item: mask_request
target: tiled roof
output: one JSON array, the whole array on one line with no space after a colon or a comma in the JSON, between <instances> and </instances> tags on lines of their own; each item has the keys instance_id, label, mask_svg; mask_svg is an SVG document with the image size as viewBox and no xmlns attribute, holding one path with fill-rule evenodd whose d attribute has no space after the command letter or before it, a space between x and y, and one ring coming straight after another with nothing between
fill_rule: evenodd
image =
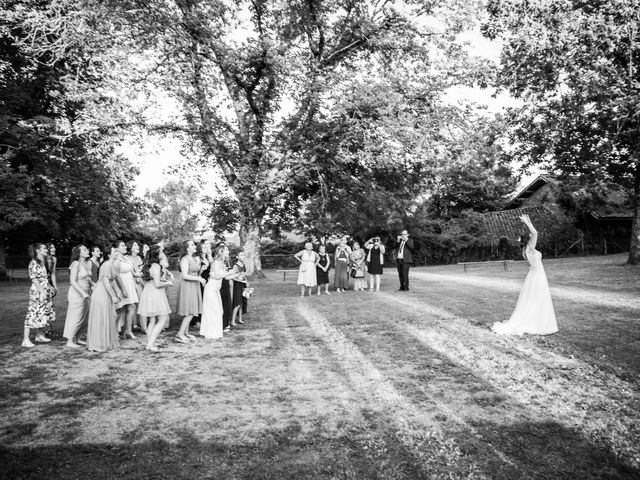
<instances>
[{"instance_id":1,"label":"tiled roof","mask_svg":"<svg viewBox=\"0 0 640 480\"><path fill-rule=\"evenodd\" d=\"M533 224L540 223L535 220L548 217L549 209L545 206L534 206L484 213L483 216L487 232L493 238L498 239L505 237L509 239L516 239L526 228L522 223L519 217L524 214L529 214Z\"/></svg>"}]
</instances>

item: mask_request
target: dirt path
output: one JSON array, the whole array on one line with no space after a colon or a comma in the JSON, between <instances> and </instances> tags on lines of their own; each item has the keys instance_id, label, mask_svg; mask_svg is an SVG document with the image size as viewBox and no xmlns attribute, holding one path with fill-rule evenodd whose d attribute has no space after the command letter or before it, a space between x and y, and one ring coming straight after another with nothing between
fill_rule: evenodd
<instances>
[{"instance_id":1,"label":"dirt path","mask_svg":"<svg viewBox=\"0 0 640 480\"><path fill-rule=\"evenodd\" d=\"M618 307L634 309L640 309L640 296L621 293L613 293L574 287L550 285L552 296L576 302L590 304L598 306ZM472 275L449 275L416 271L411 273L412 277L429 282L444 282L452 284L462 284L476 286L480 288L506 292L519 292L522 282L521 280L514 280L484 276Z\"/></svg>"}]
</instances>

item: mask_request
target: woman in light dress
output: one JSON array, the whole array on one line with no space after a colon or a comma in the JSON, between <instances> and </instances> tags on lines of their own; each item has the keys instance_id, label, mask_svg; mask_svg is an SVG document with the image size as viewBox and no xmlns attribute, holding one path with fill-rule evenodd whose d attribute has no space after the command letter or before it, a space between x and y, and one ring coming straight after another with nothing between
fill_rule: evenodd
<instances>
[{"instance_id":1,"label":"woman in light dress","mask_svg":"<svg viewBox=\"0 0 640 480\"><path fill-rule=\"evenodd\" d=\"M139 300L144 286L144 282L142 279L142 273L141 271L143 263L143 258L140 254L141 247L135 240L131 240L126 243L127 249L127 254L124 258L133 266L132 274L134 279L137 296ZM137 323L142 328L142 321L138 319L139 315L138 310L138 306L136 303L134 314L132 320L132 327L136 327Z\"/></svg>"},{"instance_id":2,"label":"woman in light dress","mask_svg":"<svg viewBox=\"0 0 640 480\"><path fill-rule=\"evenodd\" d=\"M529 231L521 236L520 241L523 248L523 256L530 266L521 289L516 306L509 320L505 322L495 322L490 329L499 334L511 334L516 335L529 334L546 335L558 332L558 326L546 274L541 260L542 256L540 252L535 249L538 235L528 215L522 215L520 219Z\"/></svg>"},{"instance_id":3,"label":"woman in light dress","mask_svg":"<svg viewBox=\"0 0 640 480\"><path fill-rule=\"evenodd\" d=\"M152 351L158 351L156 341L162 330L171 311L166 293L166 288L174 284L163 272L164 268L161 264L161 260L162 248L158 245L153 245L149 250L145 258L142 268L142 277L145 283L139 302L138 311L141 316L150 320L147 329L147 342L146 349Z\"/></svg>"},{"instance_id":4,"label":"woman in light dress","mask_svg":"<svg viewBox=\"0 0 640 480\"><path fill-rule=\"evenodd\" d=\"M102 352L119 347L119 339L117 327L117 319L116 306L121 300L121 288L116 289L118 278L117 265L119 264L123 242L114 242L103 250L104 260L100 268L99 279L92 293L89 311L87 333L87 348L91 351Z\"/></svg>"},{"instance_id":5,"label":"woman in light dress","mask_svg":"<svg viewBox=\"0 0 640 480\"><path fill-rule=\"evenodd\" d=\"M354 291L363 291L366 289L365 272L366 266L364 250L360 248L359 242L353 242L353 250L350 258L351 268L354 273Z\"/></svg>"},{"instance_id":6,"label":"woman in light dress","mask_svg":"<svg viewBox=\"0 0 640 480\"><path fill-rule=\"evenodd\" d=\"M120 281L122 297L116 308L118 311L118 330L124 329L123 335L125 339L127 338L136 339L132 331L133 321L136 314L137 304L139 300L136 285L134 274L135 266L126 258L127 250L127 246L124 241L117 241L117 248L118 252L116 270Z\"/></svg>"},{"instance_id":7,"label":"woman in light dress","mask_svg":"<svg viewBox=\"0 0 640 480\"><path fill-rule=\"evenodd\" d=\"M213 339L222 338L223 334L223 309L222 298L220 292L223 280L232 280L238 277L236 273L227 271L226 263L229 253L226 245L218 245L214 251L214 257L210 267L209 279L205 287L203 297L202 314L200 328L200 335L208 339Z\"/></svg>"},{"instance_id":8,"label":"woman in light dress","mask_svg":"<svg viewBox=\"0 0 640 480\"><path fill-rule=\"evenodd\" d=\"M50 284L45 263L47 252L47 247L41 243L37 243L29 246L29 254L32 259L29 264L28 268L29 276L32 282L29 292L29 303L24 325L24 333L22 346L30 348L35 346L30 340L29 336L31 329L36 329L36 334L35 341L41 343L47 343L52 340L44 336L44 330L55 321L55 312L53 303L54 287Z\"/></svg>"},{"instance_id":9,"label":"woman in light dress","mask_svg":"<svg viewBox=\"0 0 640 480\"><path fill-rule=\"evenodd\" d=\"M86 324L89 313L91 287L93 286L91 267L92 262L88 260L90 254L88 248L84 245L78 245L72 249L71 264L69 267L70 273L70 284L68 292L68 305L64 328L63 337L67 338L66 346L72 348L78 348L86 343L78 338L78 334L82 327Z\"/></svg>"},{"instance_id":10,"label":"woman in light dress","mask_svg":"<svg viewBox=\"0 0 640 480\"><path fill-rule=\"evenodd\" d=\"M352 251L350 247L347 244L347 238L343 237L340 243L337 247L334 254L335 259L335 263L334 286L337 292L342 293L348 288L349 275L348 266Z\"/></svg>"},{"instance_id":11,"label":"woman in light dress","mask_svg":"<svg viewBox=\"0 0 640 480\"><path fill-rule=\"evenodd\" d=\"M183 316L180 328L175 338L178 343L187 343L197 339L188 332L189 326L193 317L201 314L202 310L202 293L199 285L205 285L205 281L200 275L201 261L195 258L195 254L197 249L195 244L191 239L183 243L181 252L180 265L181 278L178 290L176 309L177 314Z\"/></svg>"},{"instance_id":12,"label":"woman in light dress","mask_svg":"<svg viewBox=\"0 0 640 480\"><path fill-rule=\"evenodd\" d=\"M295 254L294 258L300 262L297 284L301 286L301 297L304 297L307 288L311 296L312 289L317 285L316 268L316 264L319 259L317 253L313 251L313 245L311 242L307 242L304 249Z\"/></svg>"}]
</instances>

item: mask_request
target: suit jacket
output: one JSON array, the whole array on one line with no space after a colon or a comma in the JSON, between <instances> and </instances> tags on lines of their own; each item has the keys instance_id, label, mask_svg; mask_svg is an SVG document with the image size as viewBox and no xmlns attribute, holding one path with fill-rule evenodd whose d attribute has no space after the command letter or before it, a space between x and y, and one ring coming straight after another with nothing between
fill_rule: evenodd
<instances>
[{"instance_id":1,"label":"suit jacket","mask_svg":"<svg viewBox=\"0 0 640 480\"><path fill-rule=\"evenodd\" d=\"M404 246L402 258L398 257L399 252L402 242L399 242L395 249L394 254L396 260L403 260L404 263L414 263L413 255L414 249L414 243L412 239L408 239Z\"/></svg>"}]
</instances>

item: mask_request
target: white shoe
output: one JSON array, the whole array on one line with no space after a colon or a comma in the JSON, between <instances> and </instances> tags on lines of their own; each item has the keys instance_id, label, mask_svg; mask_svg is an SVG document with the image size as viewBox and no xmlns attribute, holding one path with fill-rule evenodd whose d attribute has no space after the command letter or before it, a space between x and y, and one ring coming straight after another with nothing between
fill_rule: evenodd
<instances>
[{"instance_id":1,"label":"white shoe","mask_svg":"<svg viewBox=\"0 0 640 480\"><path fill-rule=\"evenodd\" d=\"M23 347L30 348L35 347L35 344L33 343L28 339L25 340L24 339L21 345Z\"/></svg>"},{"instance_id":2,"label":"white shoe","mask_svg":"<svg viewBox=\"0 0 640 480\"><path fill-rule=\"evenodd\" d=\"M35 342L40 343L47 343L51 342L51 339L48 338L43 335L40 335L35 338Z\"/></svg>"}]
</instances>

